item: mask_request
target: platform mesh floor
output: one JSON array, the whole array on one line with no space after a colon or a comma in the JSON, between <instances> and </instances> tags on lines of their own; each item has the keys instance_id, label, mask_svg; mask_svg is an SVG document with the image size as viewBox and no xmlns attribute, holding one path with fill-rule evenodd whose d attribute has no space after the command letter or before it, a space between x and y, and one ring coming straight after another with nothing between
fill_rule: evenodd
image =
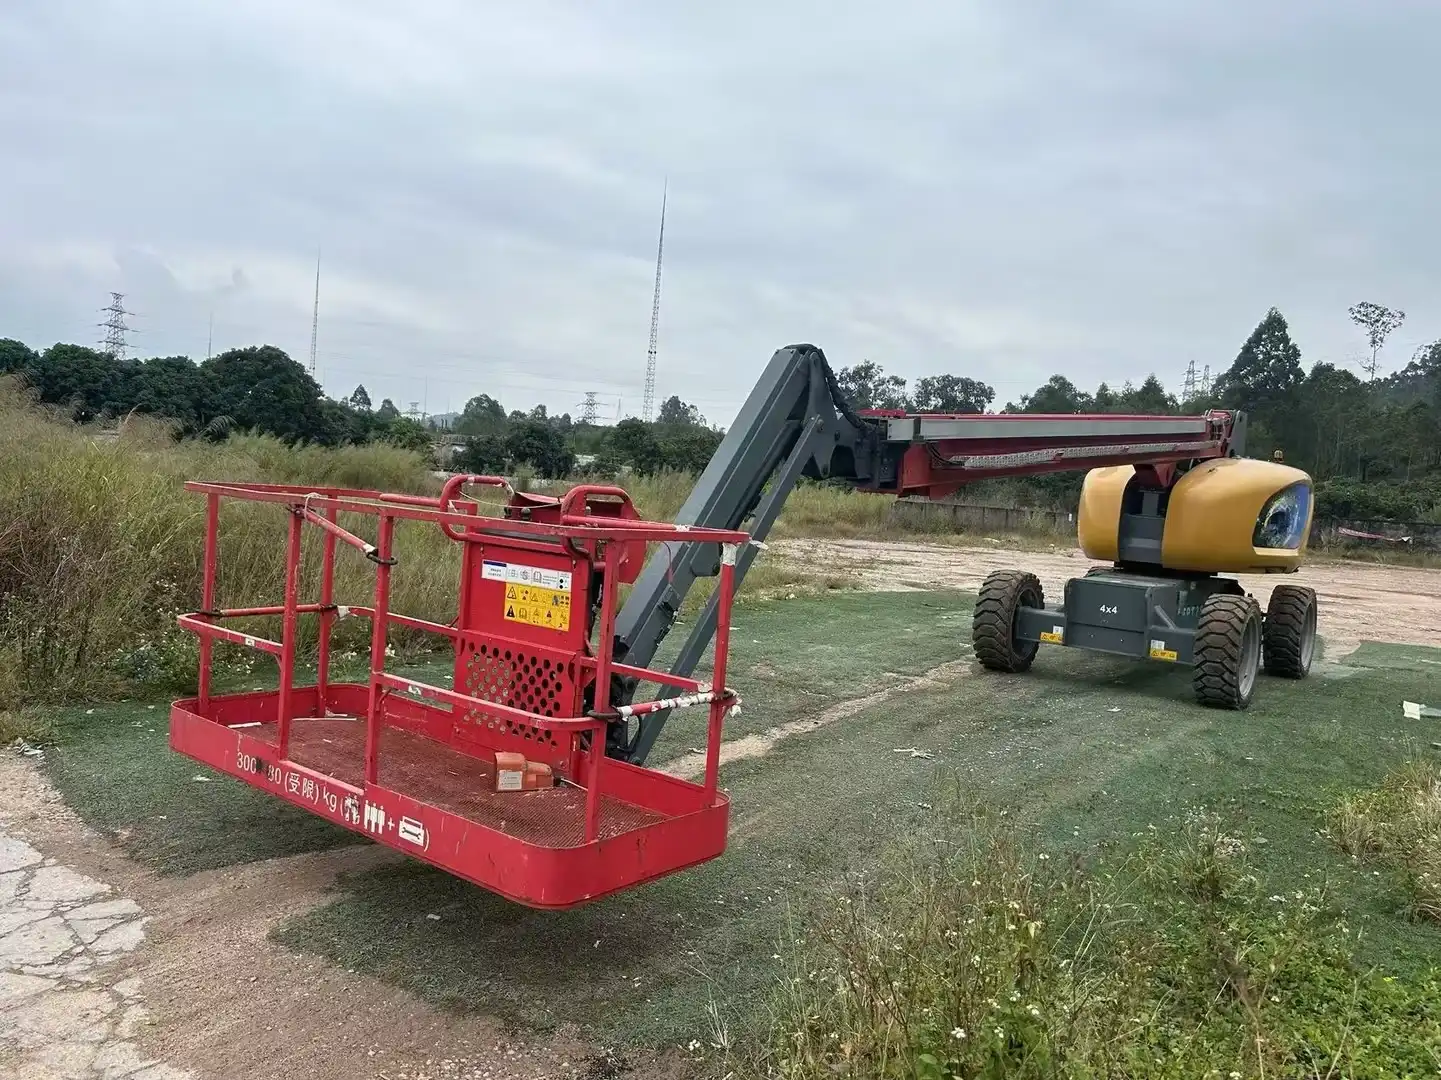
<instances>
[{"instance_id":1,"label":"platform mesh floor","mask_svg":"<svg viewBox=\"0 0 1441 1080\"><path fill-rule=\"evenodd\" d=\"M535 845L560 848L581 846L584 841L585 790L567 785L530 792L495 792L493 763L470 756L408 731L386 727L382 732L379 756L379 785ZM289 759L354 787L363 785L365 721L352 718L301 718L290 721ZM599 812L599 838L606 839L665 820L664 815L602 795ZM274 745L278 734L274 724L250 733Z\"/></svg>"}]
</instances>

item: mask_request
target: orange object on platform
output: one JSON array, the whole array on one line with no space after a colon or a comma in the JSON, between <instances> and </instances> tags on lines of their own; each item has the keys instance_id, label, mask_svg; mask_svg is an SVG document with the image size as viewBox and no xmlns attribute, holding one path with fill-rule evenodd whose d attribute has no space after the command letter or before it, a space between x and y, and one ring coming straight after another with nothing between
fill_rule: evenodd
<instances>
[{"instance_id":1,"label":"orange object on platform","mask_svg":"<svg viewBox=\"0 0 1441 1080\"><path fill-rule=\"evenodd\" d=\"M537 790L555 786L553 771L548 763L527 761L522 754L511 752L496 752L495 791L520 791Z\"/></svg>"}]
</instances>

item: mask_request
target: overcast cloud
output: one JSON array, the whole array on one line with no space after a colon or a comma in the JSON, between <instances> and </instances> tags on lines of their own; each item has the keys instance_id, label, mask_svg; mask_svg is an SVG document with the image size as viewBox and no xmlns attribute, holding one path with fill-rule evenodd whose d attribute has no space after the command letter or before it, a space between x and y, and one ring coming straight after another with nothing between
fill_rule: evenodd
<instances>
[{"instance_id":1,"label":"overcast cloud","mask_svg":"<svg viewBox=\"0 0 1441 1080\"><path fill-rule=\"evenodd\" d=\"M0 18L0 333L42 347L57 340L93 343L109 289L124 291L141 355L205 355L212 312L215 349L269 342L307 359L316 250L322 249L319 369L327 393L341 397L355 386L439 413L483 391L516 406L575 412L585 390L640 411L662 180L670 184L657 394L695 401L712 422L727 423L773 350L799 340L821 345L838 367L868 358L909 379L945 371L989 381L1003 404L1062 370L1083 386L1156 374L1175 389L1189 360L1221 370L1270 304L1285 312L1308 362L1354 360L1364 345L1345 308L1365 298L1409 312L1385 358L1392 369L1441 332L1441 146L1435 135L1441 8L1430 2L1219 2L1148 0L889 0L885 3L409 0L4 0Z\"/></svg>"}]
</instances>

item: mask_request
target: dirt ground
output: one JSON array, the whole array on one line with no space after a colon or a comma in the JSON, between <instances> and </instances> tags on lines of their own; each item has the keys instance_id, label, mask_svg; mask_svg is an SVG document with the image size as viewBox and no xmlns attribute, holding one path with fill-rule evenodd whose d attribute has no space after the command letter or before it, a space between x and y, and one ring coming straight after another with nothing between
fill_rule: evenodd
<instances>
[{"instance_id":1,"label":"dirt ground","mask_svg":"<svg viewBox=\"0 0 1441 1080\"><path fill-rule=\"evenodd\" d=\"M290 952L267 939L270 929L329 900L336 876L402 857L384 848L358 846L172 878L139 866L81 823L48 786L33 759L0 754L0 855L16 851L15 869L0 864L0 1074L40 1080L74 1076L230 1080L307 1076L323 1080L463 1080L467 1078L626 1077L637 1080L678 1075L678 1065L661 1059L622 1069L605 1051L564 1032L546 1037L518 1036L482 1016L442 1012L376 979ZM1332 659L1366 640L1441 646L1441 571L1349 563L1315 563L1287 580L1310 585L1321 594L1320 631ZM1058 597L1064 581L1089 565L1078 551L1024 552L891 542L783 540L771 543L773 555L854 570L866 590L976 589L990 569L1019 566L1037 572L1050 597ZM38 912L39 899L25 899L39 866L33 855L83 876L85 896L41 913L60 927L96 895L124 907L134 928L128 948L92 958L83 937L65 939L47 965L3 949ZM792 720L768 732L743 736L726 753L727 761L759 755L773 743L806 735L855 711L852 707ZM47 1036L43 1018L69 1014L67 1004L36 1008L46 995L103 994L94 1024ZM932 681L964 677L972 666L961 658L930 673ZM1255 576L1246 582L1263 605L1276 579ZM44 1053L44 1039L78 1050L69 1058ZM48 970L75 960L86 961L71 977ZM669 766L684 775L696 764L683 756ZM5 878L19 882L6 908Z\"/></svg>"},{"instance_id":2,"label":"dirt ground","mask_svg":"<svg viewBox=\"0 0 1441 1080\"><path fill-rule=\"evenodd\" d=\"M1243 575L1239 578L1264 608L1274 585L1281 582L1309 586L1318 592L1318 630L1332 659L1353 650L1362 640L1434 646L1441 645L1441 570L1341 561L1313 561L1293 575ZM923 590L949 588L976 591L990 571L1018 567L1038 574L1049 601L1059 601L1066 579L1083 574L1091 564L1079 549L1020 552L1000 547L975 548L888 541L791 539L770 541L768 545L778 557L857 573L863 588L877 590Z\"/></svg>"},{"instance_id":3,"label":"dirt ground","mask_svg":"<svg viewBox=\"0 0 1441 1080\"><path fill-rule=\"evenodd\" d=\"M21 1080L127 1077L136 1080L264 1080L303 1076L323 1080L531 1080L620 1076L608 1053L563 1033L544 1039L519 1037L480 1015L444 1013L372 978L291 953L267 940L269 929L326 900L338 874L360 872L401 855L379 846L357 846L178 877L163 877L134 863L78 821L43 778L34 761L12 753L0 755L0 856L29 846L45 857L51 873L70 868L75 904L98 900L125 907L133 934L125 949L96 956L68 936L55 946L55 957L35 955L47 942L19 921L39 915L60 922L22 887L14 897L3 886L19 869L0 875L0 1075ZM673 1075L664 1063L654 1061L625 1074L639 1080ZM63 973L47 959L87 967Z\"/></svg>"}]
</instances>

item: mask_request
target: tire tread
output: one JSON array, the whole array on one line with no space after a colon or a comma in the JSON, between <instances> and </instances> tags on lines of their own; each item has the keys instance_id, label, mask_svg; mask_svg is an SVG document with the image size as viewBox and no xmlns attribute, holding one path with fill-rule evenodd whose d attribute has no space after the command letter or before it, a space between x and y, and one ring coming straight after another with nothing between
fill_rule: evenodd
<instances>
[{"instance_id":1,"label":"tire tread","mask_svg":"<svg viewBox=\"0 0 1441 1080\"><path fill-rule=\"evenodd\" d=\"M1302 678L1308 673L1303 663L1303 639L1306 629L1309 611L1316 605L1315 590L1300 586L1284 584L1275 587L1269 600L1263 627L1263 653L1265 670L1270 675L1289 678Z\"/></svg>"},{"instance_id":2,"label":"tire tread","mask_svg":"<svg viewBox=\"0 0 1441 1080\"><path fill-rule=\"evenodd\" d=\"M1019 570L997 570L988 575L981 588L973 615L973 648L977 659L986 669L1008 673L1020 673L1029 668L1037 650L1034 644L1028 648L1017 649L1013 634L1016 612L1027 593L1034 592L1038 606L1045 606L1041 583L1035 574Z\"/></svg>"},{"instance_id":3,"label":"tire tread","mask_svg":"<svg viewBox=\"0 0 1441 1080\"><path fill-rule=\"evenodd\" d=\"M1260 617L1259 607L1253 598L1243 595L1216 593L1207 599L1202 609L1195 634L1193 688L1197 700L1204 706L1234 710L1248 708L1250 697L1242 699L1240 667L1243 655L1245 627L1249 619Z\"/></svg>"}]
</instances>

